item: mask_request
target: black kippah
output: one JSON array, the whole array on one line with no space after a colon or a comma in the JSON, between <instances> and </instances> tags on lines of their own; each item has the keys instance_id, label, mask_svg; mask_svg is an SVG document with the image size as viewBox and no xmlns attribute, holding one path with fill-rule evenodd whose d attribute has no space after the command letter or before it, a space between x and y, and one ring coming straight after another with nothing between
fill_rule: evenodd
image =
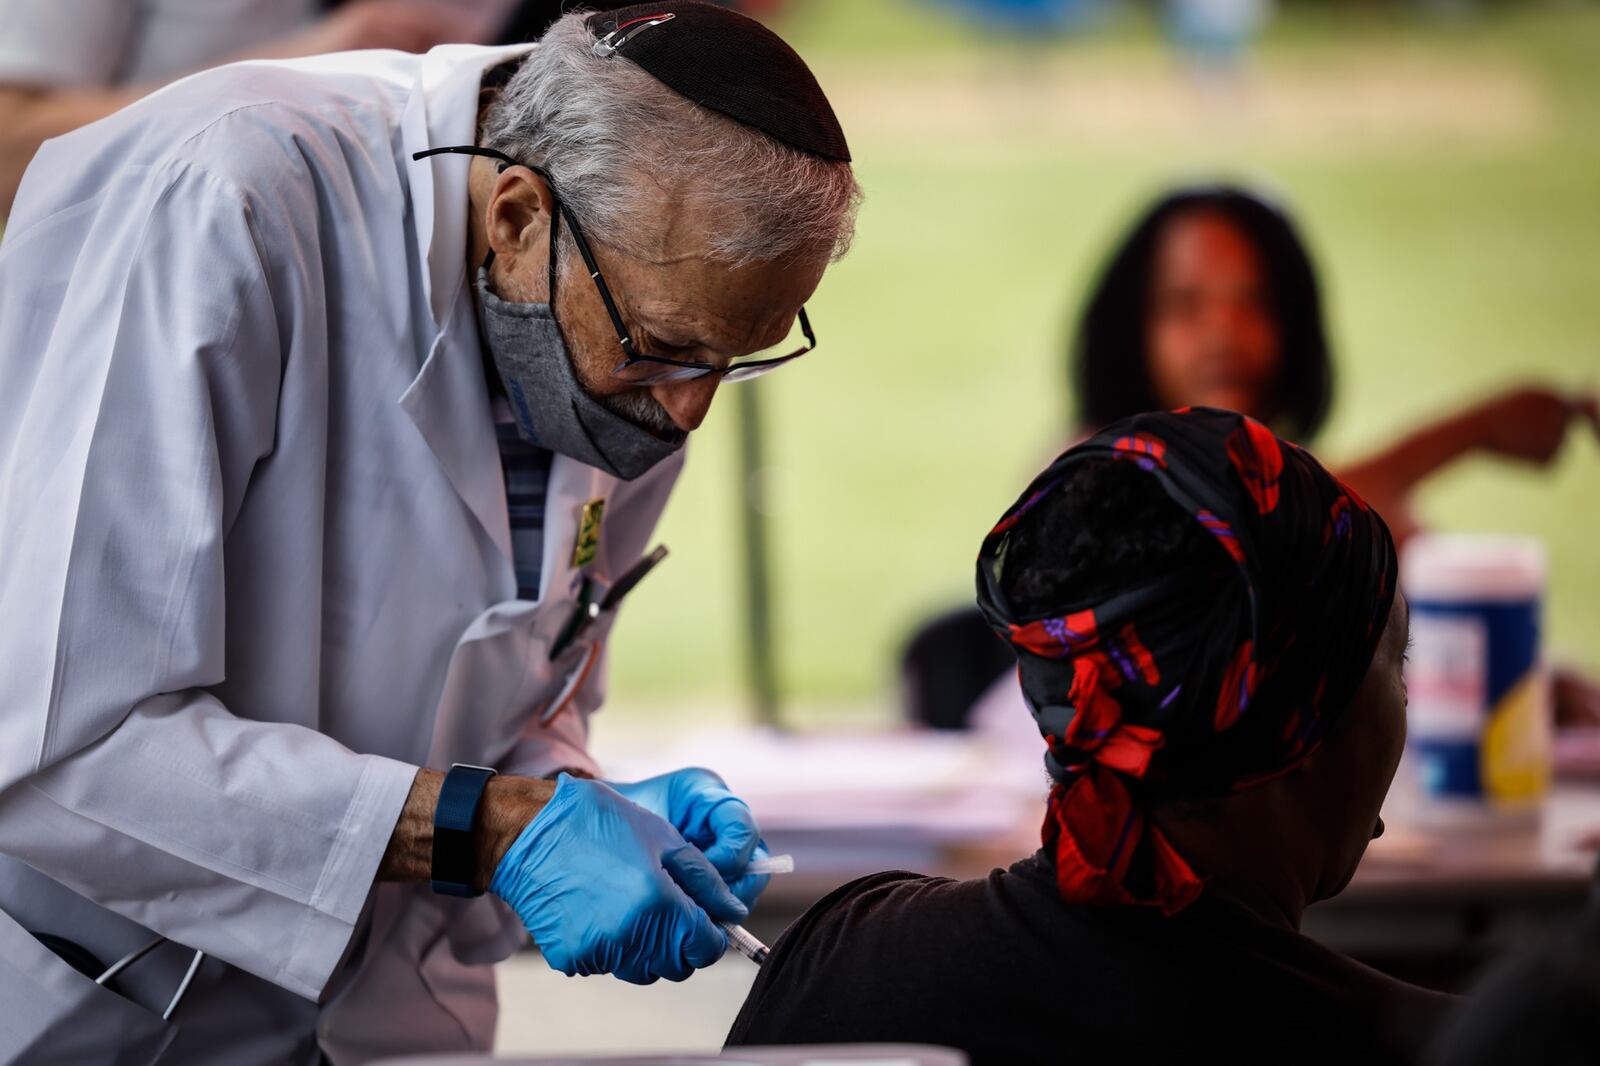
<instances>
[{"instance_id":1,"label":"black kippah","mask_svg":"<svg viewBox=\"0 0 1600 1066\"><path fill-rule=\"evenodd\" d=\"M603 58L625 57L688 100L741 122L805 153L848 163L851 158L842 128L819 84L800 56L777 35L755 20L716 5L692 0L664 0L653 4L638 4L589 16L586 24L599 39L594 53Z\"/></svg>"}]
</instances>

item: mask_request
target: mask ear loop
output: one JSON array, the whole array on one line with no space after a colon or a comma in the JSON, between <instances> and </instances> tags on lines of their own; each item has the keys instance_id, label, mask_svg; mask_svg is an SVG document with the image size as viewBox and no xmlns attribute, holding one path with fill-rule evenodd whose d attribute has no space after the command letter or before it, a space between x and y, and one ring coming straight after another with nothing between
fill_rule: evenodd
<instances>
[{"instance_id":1,"label":"mask ear loop","mask_svg":"<svg viewBox=\"0 0 1600 1066\"><path fill-rule=\"evenodd\" d=\"M558 271L558 236L562 212L556 208L550 211L550 232L548 256L548 302L553 316L555 314ZM553 187L546 177L546 185L550 192L553 205L555 194Z\"/></svg>"},{"instance_id":2,"label":"mask ear loop","mask_svg":"<svg viewBox=\"0 0 1600 1066\"><path fill-rule=\"evenodd\" d=\"M476 146L449 146L421 150L413 153L413 162L439 154L456 154L480 156L497 160L499 174L512 166L526 166L544 180L551 199L548 264L549 304L553 310L556 301L558 236L561 212L555 201L557 195L552 181L542 169L521 163L507 154L492 148ZM488 270L494 259L494 252L491 247L482 265L482 269Z\"/></svg>"}]
</instances>

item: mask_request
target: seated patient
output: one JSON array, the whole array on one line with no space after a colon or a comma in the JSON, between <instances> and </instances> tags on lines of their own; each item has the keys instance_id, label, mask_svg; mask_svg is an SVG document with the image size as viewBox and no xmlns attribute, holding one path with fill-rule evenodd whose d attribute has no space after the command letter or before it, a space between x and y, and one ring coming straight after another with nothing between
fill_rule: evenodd
<instances>
[{"instance_id":1,"label":"seated patient","mask_svg":"<svg viewBox=\"0 0 1600 1066\"><path fill-rule=\"evenodd\" d=\"M1401 667L1408 626L1391 535L1381 518L1306 453L1239 414L1197 409L1125 419L1066 452L1033 482L981 546L978 601L991 625L1017 649L1022 686L1047 748L1044 762L1052 781L1040 852L982 880L962 882L892 871L849 883L815 906L779 939L729 1037L729 1045L886 1041L923 1042L965 1049L976 1063L1116 1061L1385 1063L1414 1061L1452 998L1395 981L1298 933L1305 907L1342 890L1381 824L1378 814L1404 744L1405 701Z\"/></svg>"}]
</instances>

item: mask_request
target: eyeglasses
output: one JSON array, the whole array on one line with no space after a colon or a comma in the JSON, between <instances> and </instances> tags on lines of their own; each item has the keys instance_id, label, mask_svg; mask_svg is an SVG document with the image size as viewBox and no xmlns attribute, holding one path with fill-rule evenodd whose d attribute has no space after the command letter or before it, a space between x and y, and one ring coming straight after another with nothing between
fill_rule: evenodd
<instances>
[{"instance_id":1,"label":"eyeglasses","mask_svg":"<svg viewBox=\"0 0 1600 1066\"><path fill-rule=\"evenodd\" d=\"M816 338L803 305L799 310L797 320L806 342L804 346L786 355L721 366L700 361L682 360L638 352L588 244L575 219L559 196L557 200L559 213L566 221L586 268L595 284L618 338L625 357L613 367L613 376L636 386L681 383L717 374L727 383L750 380L770 372L816 348ZM552 304L554 288L554 227L552 227ZM542 170L530 167L543 178L553 191L554 185Z\"/></svg>"},{"instance_id":2,"label":"eyeglasses","mask_svg":"<svg viewBox=\"0 0 1600 1066\"><path fill-rule=\"evenodd\" d=\"M557 273L557 248L558 220L565 221L614 328L624 356L613 368L614 377L639 386L682 383L717 374L726 382L747 381L766 374L813 350L818 342L803 305L798 311L797 323L806 343L800 348L786 355L749 360L724 366L694 360L681 360L639 352L636 347L585 237L575 218L555 189L549 174L541 168L521 163L496 149L474 146L454 146L424 150L413 154L414 161L436 154L462 154L483 156L498 160L502 173L508 166L525 166L542 178L555 196L557 209L551 225L549 265L550 304L554 305Z\"/></svg>"},{"instance_id":3,"label":"eyeglasses","mask_svg":"<svg viewBox=\"0 0 1600 1066\"><path fill-rule=\"evenodd\" d=\"M816 347L816 338L804 308L798 311L797 324L806 341L805 345L787 355L749 360L721 367L705 362L672 359L667 357L638 353L619 318L613 312L612 317L620 343L627 355L613 370L614 376L633 384L677 383L694 380L712 374L720 374L724 382L737 382L756 378L800 357ZM604 294L604 282L595 271L593 275Z\"/></svg>"}]
</instances>

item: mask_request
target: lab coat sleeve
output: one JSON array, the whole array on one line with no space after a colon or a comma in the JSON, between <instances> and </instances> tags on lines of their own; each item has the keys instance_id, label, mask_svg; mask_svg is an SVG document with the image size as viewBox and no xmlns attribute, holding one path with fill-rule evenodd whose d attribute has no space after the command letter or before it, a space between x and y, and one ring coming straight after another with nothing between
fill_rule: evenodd
<instances>
[{"instance_id":1,"label":"lab coat sleeve","mask_svg":"<svg viewBox=\"0 0 1600 1066\"><path fill-rule=\"evenodd\" d=\"M237 717L207 690L225 678L228 644L250 634L224 632L226 531L246 500L251 470L272 451L286 353L278 342L295 302L274 292L289 272L268 267L268 250L306 257L280 232L267 236L235 187L186 163L126 168L96 201L17 221L0 251L0 319L10 336L39 341L0 357L0 391L15 390L1 407L0 518L0 817L0 848L102 906L308 998L318 998L347 945L417 768L353 752L306 725ZM28 331L26 315L50 314L56 321Z\"/></svg>"},{"instance_id":2,"label":"lab coat sleeve","mask_svg":"<svg viewBox=\"0 0 1600 1066\"><path fill-rule=\"evenodd\" d=\"M128 49L140 5L133 0L0 0L0 83L55 86L104 86L112 83Z\"/></svg>"}]
</instances>

